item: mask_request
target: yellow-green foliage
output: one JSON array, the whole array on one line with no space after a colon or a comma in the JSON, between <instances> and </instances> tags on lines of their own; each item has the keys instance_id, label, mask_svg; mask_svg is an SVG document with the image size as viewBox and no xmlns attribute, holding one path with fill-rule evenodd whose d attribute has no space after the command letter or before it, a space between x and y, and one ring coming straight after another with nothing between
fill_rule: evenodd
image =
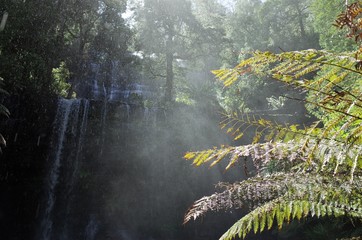
<instances>
[{"instance_id":1,"label":"yellow-green foliage","mask_svg":"<svg viewBox=\"0 0 362 240\"><path fill-rule=\"evenodd\" d=\"M256 170L256 175L244 181L228 187L226 191L202 198L194 204L185 216L185 222L198 217L207 211L217 211L221 209L248 207L250 211L229 229L220 239L232 239L237 236L244 238L250 232L257 233L275 226L279 228L293 219L300 219L305 217L346 216L353 218L362 218L362 182L360 177L362 173L362 100L361 95L362 76L361 68L355 67L360 64L354 57L353 53L338 54L320 50L306 50L276 54L269 52L255 52L250 58L243 60L234 68L213 71L217 78L227 86L231 86L240 80L239 75L250 74L265 75L273 80L279 81L307 93L307 97L299 100L304 102L310 110L320 117L320 121L308 126L290 125L250 114L228 114L220 125L236 139L241 138L249 128L255 128L255 136L252 144L232 147L223 146L203 151L186 153L185 158L192 161L195 166L206 164L215 165L224 159L228 160L226 170L240 161L251 161ZM278 175L269 175L267 170L272 163Z\"/></svg>"},{"instance_id":2,"label":"yellow-green foliage","mask_svg":"<svg viewBox=\"0 0 362 240\"><path fill-rule=\"evenodd\" d=\"M53 79L54 79L53 83L53 87L56 93L57 93L61 96L66 97L70 88L70 84L67 81L69 80L70 74L70 73L67 67L66 66L65 62L61 62L59 67L52 70Z\"/></svg>"}]
</instances>

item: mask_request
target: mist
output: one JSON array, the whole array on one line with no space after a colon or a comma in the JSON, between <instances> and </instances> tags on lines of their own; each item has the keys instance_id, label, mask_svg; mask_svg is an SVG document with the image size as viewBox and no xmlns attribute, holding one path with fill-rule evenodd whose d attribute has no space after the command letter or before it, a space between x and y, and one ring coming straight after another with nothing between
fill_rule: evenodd
<instances>
[{"instance_id":1,"label":"mist","mask_svg":"<svg viewBox=\"0 0 362 240\"><path fill-rule=\"evenodd\" d=\"M206 165L197 167L183 158L186 152L203 150L223 146L234 146L252 142L256 128L245 128L245 136L239 141L219 125L227 113L256 114L281 123L290 122L300 124L312 122L313 118L307 113L303 102L291 101L284 97L304 98L305 93L271 81L269 76L242 75L234 87L227 88L212 74L212 70L233 67L251 51L260 50L280 51L319 47L319 36L314 30L306 6L309 1L300 1L294 5L286 2L266 1L175 0L113 1L44 1L38 5L29 1L6 1L0 8L2 19L0 26L0 79L4 79L1 103L9 109L10 116L1 118L0 132L7 141L7 147L2 149L0 175L4 190L0 200L0 228L3 239L66 240L100 240L107 239L130 240L146 240L217 239L247 211L243 208L207 214L202 219L183 225L184 215L197 199L213 194L217 183L243 181L256 172L251 162L245 159L226 172L227 160L213 167ZM277 239L277 234L269 232L262 239ZM290 19L282 27L283 19ZM298 13L299 19L291 18Z\"/></svg>"}]
</instances>

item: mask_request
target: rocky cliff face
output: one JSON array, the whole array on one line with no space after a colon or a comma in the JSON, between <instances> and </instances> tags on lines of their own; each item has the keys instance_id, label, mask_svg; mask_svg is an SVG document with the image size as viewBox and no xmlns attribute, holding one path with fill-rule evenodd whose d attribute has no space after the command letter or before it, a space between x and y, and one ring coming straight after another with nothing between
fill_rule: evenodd
<instances>
[{"instance_id":1,"label":"rocky cliff face","mask_svg":"<svg viewBox=\"0 0 362 240\"><path fill-rule=\"evenodd\" d=\"M43 99L39 98L36 102L31 100L26 96L11 96L6 103L11 112L10 118L0 120L0 131L7 140L7 145L0 156L0 181L1 185L0 204L0 224L1 238L8 239L25 239L29 236L34 236L40 209L39 201L42 194L42 188L47 170L45 166L51 139L52 124L57 104L56 99Z\"/></svg>"}]
</instances>

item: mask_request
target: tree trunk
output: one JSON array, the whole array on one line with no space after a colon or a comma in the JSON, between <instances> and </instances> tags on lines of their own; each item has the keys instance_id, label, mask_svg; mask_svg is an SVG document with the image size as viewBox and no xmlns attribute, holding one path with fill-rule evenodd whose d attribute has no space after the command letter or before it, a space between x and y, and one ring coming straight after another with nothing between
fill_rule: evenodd
<instances>
[{"instance_id":1,"label":"tree trunk","mask_svg":"<svg viewBox=\"0 0 362 240\"><path fill-rule=\"evenodd\" d=\"M173 99L174 72L173 71L173 61L174 59L172 46L173 40L173 35L171 30L171 34L168 35L166 45L166 77L165 96L165 102L171 102Z\"/></svg>"},{"instance_id":2,"label":"tree trunk","mask_svg":"<svg viewBox=\"0 0 362 240\"><path fill-rule=\"evenodd\" d=\"M305 27L303 21L303 13L301 9L300 8L300 7L297 2L295 2L295 6L298 14L298 22L300 30L301 35L301 39L305 39L306 37Z\"/></svg>"}]
</instances>

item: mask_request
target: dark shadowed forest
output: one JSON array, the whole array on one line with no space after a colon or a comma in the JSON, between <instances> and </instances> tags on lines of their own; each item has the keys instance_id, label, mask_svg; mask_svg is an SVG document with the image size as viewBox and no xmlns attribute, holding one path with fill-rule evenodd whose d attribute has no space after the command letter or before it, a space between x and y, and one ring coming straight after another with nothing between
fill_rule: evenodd
<instances>
[{"instance_id":1,"label":"dark shadowed forest","mask_svg":"<svg viewBox=\"0 0 362 240\"><path fill-rule=\"evenodd\" d=\"M54 0L2 0L0 4L0 240L201 240L222 239L279 240L362 239L362 2L338 0Z\"/></svg>"}]
</instances>

